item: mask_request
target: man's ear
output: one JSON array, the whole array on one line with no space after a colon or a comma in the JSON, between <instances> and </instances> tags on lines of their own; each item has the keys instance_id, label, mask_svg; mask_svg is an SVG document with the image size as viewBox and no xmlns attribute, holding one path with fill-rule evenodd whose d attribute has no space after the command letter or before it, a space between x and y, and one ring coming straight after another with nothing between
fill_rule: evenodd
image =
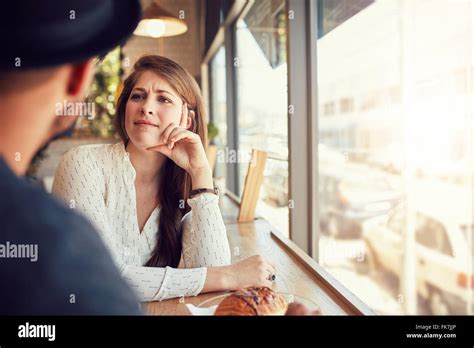
<instances>
[{"instance_id":1,"label":"man's ear","mask_svg":"<svg viewBox=\"0 0 474 348\"><path fill-rule=\"evenodd\" d=\"M93 59L88 60L77 64L72 64L69 75L67 85L67 95L68 99L74 99L83 100L86 96L89 90L93 75L94 66Z\"/></svg>"}]
</instances>

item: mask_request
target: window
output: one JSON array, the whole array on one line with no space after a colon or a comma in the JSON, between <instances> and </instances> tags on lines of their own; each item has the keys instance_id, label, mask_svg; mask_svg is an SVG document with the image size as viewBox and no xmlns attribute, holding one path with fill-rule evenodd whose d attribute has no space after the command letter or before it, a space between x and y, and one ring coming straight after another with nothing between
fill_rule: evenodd
<instances>
[{"instance_id":1,"label":"window","mask_svg":"<svg viewBox=\"0 0 474 348\"><path fill-rule=\"evenodd\" d=\"M334 115L335 111L335 109L334 102L328 102L324 104L324 114L325 116L329 116Z\"/></svg>"},{"instance_id":2,"label":"window","mask_svg":"<svg viewBox=\"0 0 474 348\"><path fill-rule=\"evenodd\" d=\"M445 229L441 223L431 218L418 214L417 219L418 225L416 231L416 238L417 242L426 247L434 251L442 253L451 256L453 256L451 245Z\"/></svg>"},{"instance_id":3,"label":"window","mask_svg":"<svg viewBox=\"0 0 474 348\"><path fill-rule=\"evenodd\" d=\"M227 112L226 89L226 73L225 56L226 54L224 46L221 46L209 63L210 77L210 120L215 127L216 127L217 135L212 142L217 146L217 153L216 165L214 175L215 179L225 181L220 183L221 187L225 187L226 169L226 161L221 159L226 158L226 156L221 156L226 153L227 141Z\"/></svg>"},{"instance_id":4,"label":"window","mask_svg":"<svg viewBox=\"0 0 474 348\"><path fill-rule=\"evenodd\" d=\"M349 19L367 6L374 2L374 0L324 0L318 2L319 26L320 24L319 36L322 36L329 32Z\"/></svg>"},{"instance_id":5,"label":"window","mask_svg":"<svg viewBox=\"0 0 474 348\"><path fill-rule=\"evenodd\" d=\"M405 212L401 209L397 209L395 213L391 216L387 223L388 229L401 236L403 232L404 226L406 226L405 217Z\"/></svg>"},{"instance_id":6,"label":"window","mask_svg":"<svg viewBox=\"0 0 474 348\"><path fill-rule=\"evenodd\" d=\"M461 224L460 227L461 230L465 239L464 240L465 243L467 243L467 245L471 245L472 241L474 241L474 225L470 224L472 225ZM470 249L472 249L473 255L474 257L474 247Z\"/></svg>"},{"instance_id":7,"label":"window","mask_svg":"<svg viewBox=\"0 0 474 348\"><path fill-rule=\"evenodd\" d=\"M391 0L322 0L318 2L317 51L318 132L319 208L320 229L318 262L332 275L375 311L381 314L473 314L474 291L456 280L461 276L472 278L474 265L472 233L468 226L473 226L474 129L473 108L474 83L473 26L474 2L467 0ZM362 250L366 258L356 258L357 250Z\"/></svg>"},{"instance_id":8,"label":"window","mask_svg":"<svg viewBox=\"0 0 474 348\"><path fill-rule=\"evenodd\" d=\"M353 112L354 108L354 100L351 98L342 98L340 101L340 112L343 113L348 113Z\"/></svg>"},{"instance_id":9,"label":"window","mask_svg":"<svg viewBox=\"0 0 474 348\"><path fill-rule=\"evenodd\" d=\"M242 193L244 180L248 169L248 163L252 148L267 151L268 156L265 168L264 178L256 211L265 218L284 234L288 235L288 141L287 120L288 109L287 82L285 0L263 0L253 2L244 12L243 16L236 22L236 46L237 54L234 60L234 65L236 69L237 95L238 145L239 159L243 162L239 166L239 186Z\"/></svg>"}]
</instances>

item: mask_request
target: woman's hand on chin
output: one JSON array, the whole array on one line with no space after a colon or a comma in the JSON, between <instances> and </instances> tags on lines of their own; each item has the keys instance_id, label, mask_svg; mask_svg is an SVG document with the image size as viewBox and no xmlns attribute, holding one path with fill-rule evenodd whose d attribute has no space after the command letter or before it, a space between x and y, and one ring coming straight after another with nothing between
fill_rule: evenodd
<instances>
[{"instance_id":1,"label":"woman's hand on chin","mask_svg":"<svg viewBox=\"0 0 474 348\"><path fill-rule=\"evenodd\" d=\"M171 159L177 165L182 168L192 176L195 176L210 169L203 144L199 135L185 128L186 127L188 116L182 117L179 125L172 123L167 126L161 133L158 145L148 148L148 150L159 152ZM188 115L187 105L185 103L183 109L183 115Z\"/></svg>"}]
</instances>

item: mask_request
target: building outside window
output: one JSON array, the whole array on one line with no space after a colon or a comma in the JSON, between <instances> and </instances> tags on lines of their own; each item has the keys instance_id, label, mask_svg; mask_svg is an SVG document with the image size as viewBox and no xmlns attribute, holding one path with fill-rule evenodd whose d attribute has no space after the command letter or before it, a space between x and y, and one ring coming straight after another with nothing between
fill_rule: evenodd
<instances>
[{"instance_id":1,"label":"building outside window","mask_svg":"<svg viewBox=\"0 0 474 348\"><path fill-rule=\"evenodd\" d=\"M324 0L319 2L319 18L317 50L318 69L319 199L320 214L319 263L357 296L377 312L383 314L473 314L473 186L474 182L473 129L474 58L473 53L473 1L420 0L364 1Z\"/></svg>"}]
</instances>

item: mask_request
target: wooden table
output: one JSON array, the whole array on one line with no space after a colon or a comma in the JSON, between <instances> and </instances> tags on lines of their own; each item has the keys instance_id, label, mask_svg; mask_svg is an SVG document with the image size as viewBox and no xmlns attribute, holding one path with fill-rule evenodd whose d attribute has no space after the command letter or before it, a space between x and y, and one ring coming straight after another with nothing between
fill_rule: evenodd
<instances>
[{"instance_id":1,"label":"wooden table","mask_svg":"<svg viewBox=\"0 0 474 348\"><path fill-rule=\"evenodd\" d=\"M226 196L220 199L221 209L227 229L233 263L253 255L260 254L276 265L276 276L275 287L277 291L288 293L305 298L317 304L320 308L323 314L336 315L352 315L363 314L345 299L331 285L332 280L328 282L321 275L322 270L306 255L301 251L290 241L277 233L272 232L272 226L266 221L260 218L251 223L237 223L236 218L238 211L238 206ZM190 315L185 303L197 305L202 302L225 292L214 292L191 297L171 299L160 302L151 302L143 304L143 310L149 315ZM364 312L369 313L368 308Z\"/></svg>"}]
</instances>

